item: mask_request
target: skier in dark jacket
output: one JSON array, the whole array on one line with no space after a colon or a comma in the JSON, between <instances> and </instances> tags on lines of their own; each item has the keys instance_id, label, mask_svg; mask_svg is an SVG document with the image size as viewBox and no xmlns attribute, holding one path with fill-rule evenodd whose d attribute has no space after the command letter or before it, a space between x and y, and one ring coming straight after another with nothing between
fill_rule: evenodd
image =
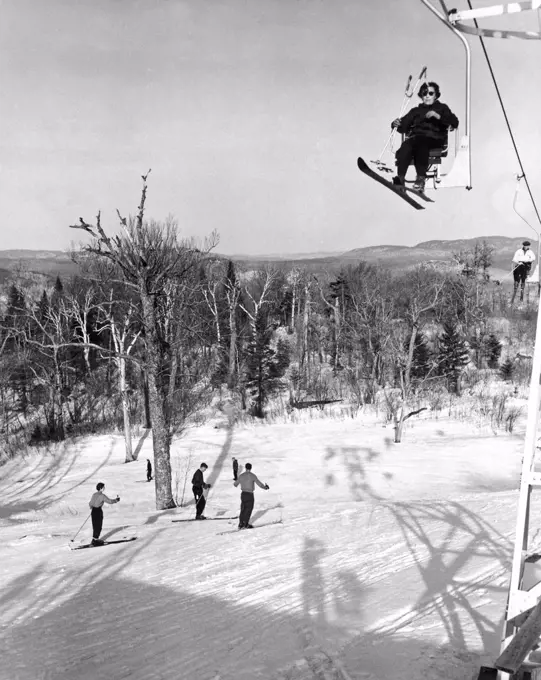
<instances>
[{"instance_id":1,"label":"skier in dark jacket","mask_svg":"<svg viewBox=\"0 0 541 680\"><path fill-rule=\"evenodd\" d=\"M431 149L446 147L449 128L457 128L459 124L458 119L448 106L439 100L441 95L439 85L434 82L423 83L417 95L422 99L422 104L412 109L401 118L394 119L391 126L407 137L396 153L397 175L393 180L396 185L405 186L405 178L409 165L413 161L417 173L414 188L420 191L424 191Z\"/></svg>"},{"instance_id":2,"label":"skier in dark jacket","mask_svg":"<svg viewBox=\"0 0 541 680\"><path fill-rule=\"evenodd\" d=\"M204 489L211 489L211 485L204 482L204 474L208 467L206 463L202 463L199 468L194 474L192 480L192 490L194 495L196 506L196 520L203 520L207 518L202 514L206 504L206 499L204 495Z\"/></svg>"},{"instance_id":3,"label":"skier in dark jacket","mask_svg":"<svg viewBox=\"0 0 541 680\"><path fill-rule=\"evenodd\" d=\"M236 481L238 477L238 471L239 465L237 460L234 456L232 459L233 477L233 479Z\"/></svg>"},{"instance_id":4,"label":"skier in dark jacket","mask_svg":"<svg viewBox=\"0 0 541 680\"><path fill-rule=\"evenodd\" d=\"M147 461L147 480L149 483L152 479L152 467L151 462L148 458Z\"/></svg>"}]
</instances>

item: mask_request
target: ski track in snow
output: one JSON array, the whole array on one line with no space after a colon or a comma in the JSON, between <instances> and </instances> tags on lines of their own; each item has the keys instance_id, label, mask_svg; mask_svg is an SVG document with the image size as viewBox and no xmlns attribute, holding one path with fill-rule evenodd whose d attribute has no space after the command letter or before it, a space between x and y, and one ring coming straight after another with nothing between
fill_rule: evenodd
<instances>
[{"instance_id":1,"label":"ski track in snow","mask_svg":"<svg viewBox=\"0 0 541 680\"><path fill-rule=\"evenodd\" d=\"M122 466L123 447L121 437L97 437L59 448L50 456L7 465L2 471L0 521L4 540L0 548L0 680L194 680L374 680L461 679L469 677L485 658L497 650L509 575L521 441L513 436L488 437L451 422L438 423L439 435L434 424L422 423L408 431L401 447L389 446L388 433L373 423L321 421L306 425L255 427L228 433L208 427L193 429L173 449L173 465L190 451L208 462L214 488L206 509L212 516L237 514L239 493L230 480L230 454L253 463L255 472L272 487L270 492L257 491L253 522L263 524L282 519L284 523L230 535L218 535L238 521L171 523L171 519L192 516L193 506L159 513L154 509L153 484L142 483L151 444L145 440L137 462ZM86 507L96 481L106 481L106 492L122 496L120 505L105 507L104 539L138 535L136 542L71 552L68 545L86 517ZM74 542L86 543L91 533L87 522ZM213 469L214 461L224 459L224 468ZM482 477L483 492L471 485Z\"/></svg>"}]
</instances>

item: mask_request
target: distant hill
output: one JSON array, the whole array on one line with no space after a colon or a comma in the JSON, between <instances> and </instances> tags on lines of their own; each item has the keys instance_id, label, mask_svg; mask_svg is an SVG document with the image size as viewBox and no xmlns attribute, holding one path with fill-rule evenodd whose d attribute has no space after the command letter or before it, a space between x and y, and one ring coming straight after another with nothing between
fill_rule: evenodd
<instances>
[{"instance_id":1,"label":"distant hill","mask_svg":"<svg viewBox=\"0 0 541 680\"><path fill-rule=\"evenodd\" d=\"M251 268L273 265L282 268L288 268L295 265L315 272L324 270L335 271L343 267L362 261L379 264L397 271L404 270L423 262L441 263L442 266L450 266L452 262L452 253L473 248L476 242L487 242L493 249L493 259L492 276L496 278L511 271L511 261L515 251L526 238L531 241L532 248L537 254L537 241L531 240L528 236L513 238L501 236L489 236L466 239L426 241L413 246L381 245L357 248L343 253L330 253L326 252L293 254L252 255L220 255ZM78 272L78 267L67 252L57 251L20 249L0 251L0 282L6 281L15 271L21 270L42 275L47 280L52 280L58 275L68 277Z\"/></svg>"},{"instance_id":2,"label":"distant hill","mask_svg":"<svg viewBox=\"0 0 541 680\"><path fill-rule=\"evenodd\" d=\"M53 277L59 276L69 276L78 272L78 267L71 259L70 254L62 251L52 251L21 249L19 250L0 250L0 277L4 279L4 271L11 272L23 269L31 272Z\"/></svg>"},{"instance_id":3,"label":"distant hill","mask_svg":"<svg viewBox=\"0 0 541 680\"><path fill-rule=\"evenodd\" d=\"M272 259L267 256L225 256L252 266L274 264L278 266L295 265L307 267L313 270L329 269L334 270L363 261L381 265L397 271L404 270L424 262L440 263L444 265L451 265L453 253L474 248L475 243L487 242L493 249L492 256L493 260L492 275L496 277L511 271L511 261L515 251L525 239L530 240L532 249L537 253L537 242L527 237L512 238L501 236L489 236L466 239L425 241L413 246L380 245L358 248L343 253L325 254L314 257L302 257L294 255L276 255Z\"/></svg>"}]
</instances>

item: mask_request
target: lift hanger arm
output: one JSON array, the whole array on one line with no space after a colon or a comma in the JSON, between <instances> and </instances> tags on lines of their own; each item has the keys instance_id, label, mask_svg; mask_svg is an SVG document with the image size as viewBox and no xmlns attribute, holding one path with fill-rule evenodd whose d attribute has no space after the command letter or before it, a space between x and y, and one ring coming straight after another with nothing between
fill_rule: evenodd
<instances>
[{"instance_id":1,"label":"lift hanger arm","mask_svg":"<svg viewBox=\"0 0 541 680\"><path fill-rule=\"evenodd\" d=\"M449 22L454 23L460 21L483 18L534 10L541 8L541 0L529 0L522 2L514 2L506 5L504 4L461 11L453 10L449 11Z\"/></svg>"}]
</instances>

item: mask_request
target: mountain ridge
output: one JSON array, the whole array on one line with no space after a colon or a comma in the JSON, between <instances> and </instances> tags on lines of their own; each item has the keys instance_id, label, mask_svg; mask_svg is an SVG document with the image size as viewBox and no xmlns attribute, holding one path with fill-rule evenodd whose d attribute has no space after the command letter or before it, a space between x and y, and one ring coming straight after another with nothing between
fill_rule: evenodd
<instances>
[{"instance_id":1,"label":"mountain ridge","mask_svg":"<svg viewBox=\"0 0 541 680\"><path fill-rule=\"evenodd\" d=\"M472 237L468 239L434 240L424 241L411 246L405 245L384 244L372 246L362 246L347 251L298 253L290 254L254 255L215 253L220 257L240 263L251 268L273 265L283 268L285 266L304 266L312 270L337 269L364 261L382 265L398 271L410 268L423 262L452 264L452 253L473 248L475 244L485 242L492 247L493 272L510 271L513 254L525 239L530 240L532 249L537 254L537 241L527 237L511 237L494 235L482 237ZM21 268L30 272L42 274L47 277L66 276L78 273L78 265L73 262L68 251L31 249L0 250L0 279L5 280L10 277L10 273Z\"/></svg>"}]
</instances>

